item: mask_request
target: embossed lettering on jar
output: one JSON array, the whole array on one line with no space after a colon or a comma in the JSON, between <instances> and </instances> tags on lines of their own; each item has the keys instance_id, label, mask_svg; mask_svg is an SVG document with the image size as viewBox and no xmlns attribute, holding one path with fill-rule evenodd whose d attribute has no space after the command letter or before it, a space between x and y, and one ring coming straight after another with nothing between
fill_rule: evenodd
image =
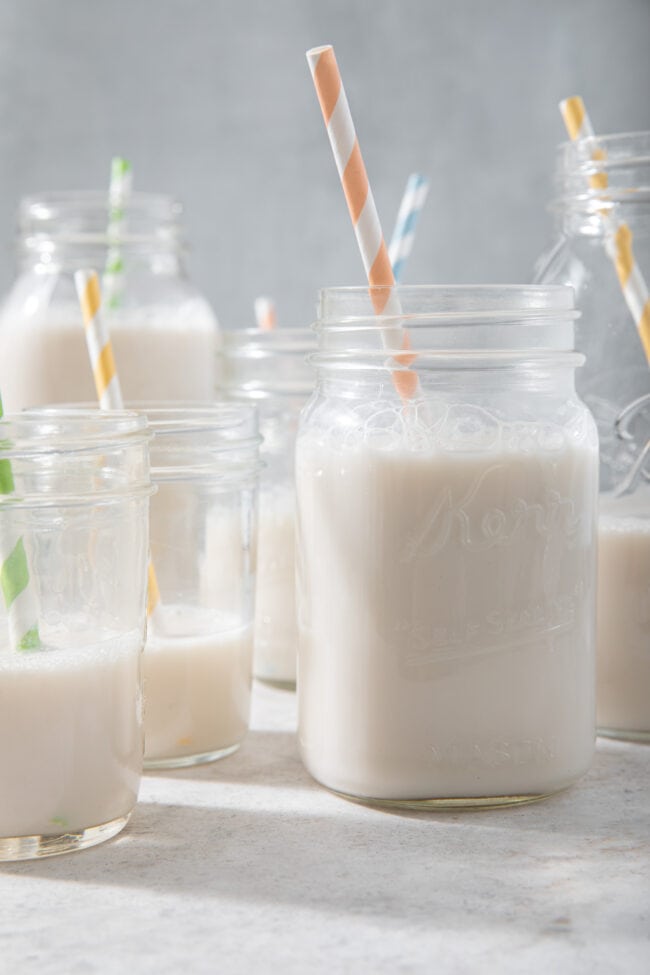
<instances>
[{"instance_id":1,"label":"embossed lettering on jar","mask_svg":"<svg viewBox=\"0 0 650 975\"><path fill-rule=\"evenodd\" d=\"M400 804L477 805L532 800L570 785L589 767L594 742L594 633L597 442L592 417L574 393L574 371L582 358L573 352L573 305L569 288L400 288L401 315L375 317L367 289L338 289L321 292L317 390L303 413L297 446L300 746L306 766L319 782L350 797ZM411 368L419 382L413 398L401 399L395 374ZM402 350L406 329L415 361L406 365Z\"/></svg>"}]
</instances>

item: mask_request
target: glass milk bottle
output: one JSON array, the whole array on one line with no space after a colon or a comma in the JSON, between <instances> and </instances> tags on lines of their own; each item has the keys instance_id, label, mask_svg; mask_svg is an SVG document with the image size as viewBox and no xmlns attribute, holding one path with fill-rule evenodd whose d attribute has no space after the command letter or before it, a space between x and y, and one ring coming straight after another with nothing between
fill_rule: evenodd
<instances>
[{"instance_id":1,"label":"glass milk bottle","mask_svg":"<svg viewBox=\"0 0 650 975\"><path fill-rule=\"evenodd\" d=\"M583 360L573 350L573 308L570 288L498 287L399 287L400 317L375 316L367 288L328 289L320 297L316 389L302 415L296 447L298 618L299 634L299 741L304 764L318 781L338 793L368 801L398 805L471 806L514 803L542 797L570 785L589 768L594 744L595 537L597 490L597 436L591 416L574 392L574 370ZM411 397L399 392L415 372L418 386ZM403 355L406 328L411 352Z\"/></svg>"},{"instance_id":2,"label":"glass milk bottle","mask_svg":"<svg viewBox=\"0 0 650 975\"><path fill-rule=\"evenodd\" d=\"M84 329L73 279L75 269L91 267L101 275L110 256L118 255L123 271L114 281L109 300L108 289L104 288L104 316L110 331L124 397L138 399L209 401L214 397L217 337L217 323L206 300L201 296L186 275L180 205L168 196L135 193L127 201L118 249L108 238L109 202L106 192L64 192L23 199L19 212L19 276L0 309L0 356L5 409L13 411L41 404L94 400L95 391L85 344Z\"/></svg>"},{"instance_id":3,"label":"glass milk bottle","mask_svg":"<svg viewBox=\"0 0 650 975\"><path fill-rule=\"evenodd\" d=\"M315 349L315 335L310 329L287 329L270 330L248 329L222 332L221 366L223 390L228 397L258 403L263 441L261 455L265 466L262 472L260 492L255 621L254 675L260 679L289 688L295 687L297 643L295 599L295 530L294 451L299 412L313 390L313 371L307 361L307 355Z\"/></svg>"},{"instance_id":4,"label":"glass milk bottle","mask_svg":"<svg viewBox=\"0 0 650 975\"><path fill-rule=\"evenodd\" d=\"M561 145L558 151L556 215L558 243L538 262L537 277L541 282L572 284L582 316L576 327L576 346L587 358L577 377L577 390L596 418L600 442L600 490L598 616L597 719L600 733L630 739L650 739L650 465L647 460L650 431L650 369L640 336L638 306L643 308L643 292L638 275L650 284L650 132L610 136ZM623 290L615 263L626 275L631 252L624 247L631 236L631 249L636 265ZM645 304L646 329L650 332L650 304Z\"/></svg>"},{"instance_id":5,"label":"glass milk bottle","mask_svg":"<svg viewBox=\"0 0 650 975\"><path fill-rule=\"evenodd\" d=\"M110 838L125 826L136 802L143 760L141 660L145 634L150 483L148 451L149 437L144 416L121 412L51 410L0 419L0 541L2 564L2 593L0 609L0 860L26 859L82 849ZM30 632L29 639L16 640L16 633Z\"/></svg>"}]
</instances>

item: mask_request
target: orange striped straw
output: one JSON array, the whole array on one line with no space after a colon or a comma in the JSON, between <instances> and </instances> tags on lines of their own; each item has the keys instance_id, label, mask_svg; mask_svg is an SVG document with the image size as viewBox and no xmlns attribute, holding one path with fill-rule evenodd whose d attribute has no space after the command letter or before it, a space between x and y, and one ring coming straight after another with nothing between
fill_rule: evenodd
<instances>
[{"instance_id":1,"label":"orange striped straw","mask_svg":"<svg viewBox=\"0 0 650 975\"><path fill-rule=\"evenodd\" d=\"M650 364L650 296L647 285L634 255L632 243L632 232L627 223L617 223L611 208L603 208L600 212L604 223L607 252L614 264L624 298L638 331L648 363ZM585 139L597 140L582 97L574 96L560 102L560 110L570 139L574 142ZM589 185L596 190L606 190L608 186L608 174L603 170L589 176ZM606 159L605 152L596 143L591 152L591 160L598 161Z\"/></svg>"},{"instance_id":2,"label":"orange striped straw","mask_svg":"<svg viewBox=\"0 0 650 975\"><path fill-rule=\"evenodd\" d=\"M277 322L277 315L275 303L272 299L266 296L259 296L254 303L254 308L256 321L258 328L264 331L270 331L276 328Z\"/></svg>"},{"instance_id":3,"label":"orange striped straw","mask_svg":"<svg viewBox=\"0 0 650 975\"><path fill-rule=\"evenodd\" d=\"M109 333L101 316L101 292L97 273L89 268L76 271L74 277L85 328L88 352L100 406L104 410L122 410L124 406ZM150 560L148 570L148 593L147 613L150 618L160 601L160 593L153 564Z\"/></svg>"},{"instance_id":4,"label":"orange striped straw","mask_svg":"<svg viewBox=\"0 0 650 975\"><path fill-rule=\"evenodd\" d=\"M377 210L362 156L354 124L333 48L328 45L311 49L306 54L351 218L370 288L370 295L375 313L399 318L401 314L399 300L394 290L395 281ZM394 370L392 376L394 385L402 398L411 398L417 390L418 382L415 372ZM410 366L416 356L399 354L393 358L403 366ZM409 350L408 333L399 328L401 349ZM387 345L388 337L382 331L382 341Z\"/></svg>"}]
</instances>

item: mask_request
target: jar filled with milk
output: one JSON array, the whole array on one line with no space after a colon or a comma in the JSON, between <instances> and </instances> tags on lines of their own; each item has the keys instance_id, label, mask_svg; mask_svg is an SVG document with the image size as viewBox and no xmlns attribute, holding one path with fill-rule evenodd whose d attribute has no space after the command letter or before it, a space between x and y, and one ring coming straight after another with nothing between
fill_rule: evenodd
<instances>
[{"instance_id":1,"label":"jar filled with milk","mask_svg":"<svg viewBox=\"0 0 650 975\"><path fill-rule=\"evenodd\" d=\"M117 240L109 232L111 209L108 194L98 192L60 192L22 200L19 212L19 276L0 309L0 355L5 408L13 411L44 404L93 400L93 378L88 368L84 329L72 276L78 268L91 267L101 273L118 255L120 278L113 277L110 297L102 310L111 336L124 396L133 399L209 401L214 397L217 337L217 323L208 304L188 278L185 269L180 205L169 196L134 193L126 201Z\"/></svg>"},{"instance_id":2,"label":"jar filled with milk","mask_svg":"<svg viewBox=\"0 0 650 975\"><path fill-rule=\"evenodd\" d=\"M374 306L387 304L380 288L327 289L320 295L316 390L302 416L296 449L299 664L299 738L303 760L313 776L331 790L363 800L400 805L475 806L520 802L538 798L570 785L589 768L594 742L595 537L597 490L597 437L592 417L574 392L574 371L583 358L573 351L574 300L568 287L398 287L390 300L391 314L376 315Z\"/></svg>"},{"instance_id":3,"label":"jar filled with milk","mask_svg":"<svg viewBox=\"0 0 650 975\"><path fill-rule=\"evenodd\" d=\"M538 263L537 276L539 282L573 284L581 317L576 328L576 346L587 358L577 377L577 390L596 418L600 442L600 488L598 614L597 641L597 716L599 731L609 736L650 740L650 420L650 302L647 297L650 280L650 132L583 139L563 145L558 149L556 213L558 242Z\"/></svg>"},{"instance_id":4,"label":"jar filled with milk","mask_svg":"<svg viewBox=\"0 0 650 975\"><path fill-rule=\"evenodd\" d=\"M258 405L263 443L261 453L264 464L260 488L255 623L254 673L259 679L288 688L296 687L297 638L295 596L295 528L294 451L299 413L312 391L314 374L306 356L316 348L315 334L309 329L285 328L272 330L246 329L222 332L221 365L221 386L229 398L254 402Z\"/></svg>"},{"instance_id":5,"label":"jar filled with milk","mask_svg":"<svg viewBox=\"0 0 650 975\"><path fill-rule=\"evenodd\" d=\"M146 418L135 413L54 409L0 419L0 779L0 861L33 858L83 849L111 838L126 825L136 802L143 762L141 657L144 643L151 485Z\"/></svg>"}]
</instances>

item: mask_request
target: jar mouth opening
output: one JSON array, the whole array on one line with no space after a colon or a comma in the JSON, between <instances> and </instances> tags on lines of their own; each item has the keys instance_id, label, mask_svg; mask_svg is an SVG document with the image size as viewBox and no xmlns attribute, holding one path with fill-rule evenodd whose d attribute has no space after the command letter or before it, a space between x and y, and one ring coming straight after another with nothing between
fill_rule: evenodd
<instances>
[{"instance_id":1,"label":"jar mouth opening","mask_svg":"<svg viewBox=\"0 0 650 975\"><path fill-rule=\"evenodd\" d=\"M556 196L550 205L551 210L569 207L591 214L611 208L616 204L639 205L650 203L650 131L640 131L592 136L574 141L564 141L557 147L556 162Z\"/></svg>"},{"instance_id":2,"label":"jar mouth opening","mask_svg":"<svg viewBox=\"0 0 650 975\"><path fill-rule=\"evenodd\" d=\"M180 226L182 206L178 200L168 194L132 193L121 206L122 216L118 227L109 230L112 207L108 191L89 190L48 192L31 195L20 200L18 216L19 230L26 250L43 249L48 241L68 244L106 246L119 240L120 246L132 247L158 245L179 245L184 241Z\"/></svg>"},{"instance_id":3,"label":"jar mouth opening","mask_svg":"<svg viewBox=\"0 0 650 975\"><path fill-rule=\"evenodd\" d=\"M574 307L573 288L563 285L448 285L366 286L323 288L319 293L319 314L315 331L356 328L376 330L401 326L408 329L439 328L462 325L516 324L527 325L560 320L568 323L580 316ZM392 299L391 314L377 314L375 307L388 307L388 298Z\"/></svg>"},{"instance_id":4,"label":"jar mouth opening","mask_svg":"<svg viewBox=\"0 0 650 975\"><path fill-rule=\"evenodd\" d=\"M38 408L0 418L0 461L9 462L16 477L12 491L0 497L0 510L5 516L15 509L100 507L148 497L154 492L146 462L151 435L145 418L131 411L106 412L100 416L92 410L74 410L62 408ZM84 485L74 490L68 482L76 478ZM34 489L32 482L34 477L40 486Z\"/></svg>"},{"instance_id":5,"label":"jar mouth opening","mask_svg":"<svg viewBox=\"0 0 650 975\"><path fill-rule=\"evenodd\" d=\"M89 406L76 409L65 404L60 407L35 407L18 414L5 414L0 420L0 459L45 454L95 452L105 447L111 449L149 442L151 437L146 418L133 410L100 411Z\"/></svg>"}]
</instances>

